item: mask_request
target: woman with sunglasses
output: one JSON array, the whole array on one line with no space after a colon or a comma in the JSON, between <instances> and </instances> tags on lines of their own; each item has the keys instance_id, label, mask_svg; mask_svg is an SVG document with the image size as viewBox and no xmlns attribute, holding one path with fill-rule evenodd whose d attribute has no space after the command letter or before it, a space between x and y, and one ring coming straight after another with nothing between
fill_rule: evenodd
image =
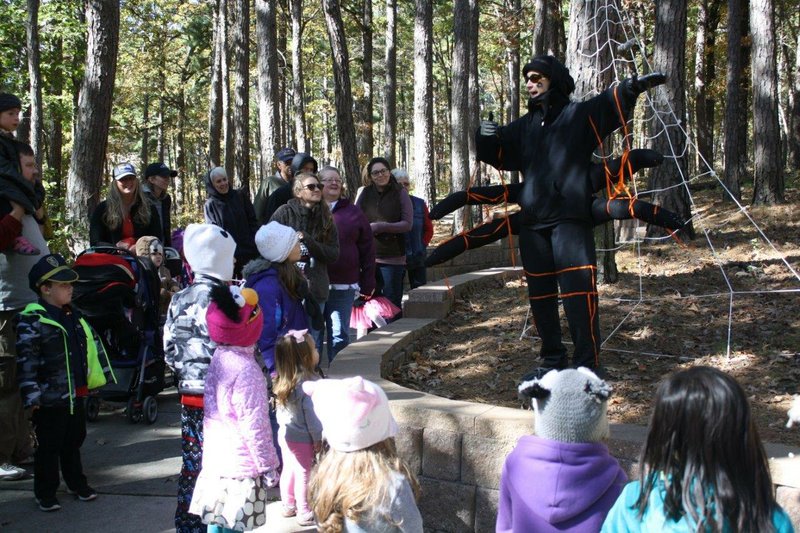
<instances>
[{"instance_id":1,"label":"woman with sunglasses","mask_svg":"<svg viewBox=\"0 0 800 533\"><path fill-rule=\"evenodd\" d=\"M160 231L159 219L153 215L150 204L146 199L137 177L135 167L129 163L123 163L116 166L113 171L113 180L109 186L106 199L98 204L90 217L90 229L89 240L91 246L103 245L118 246L133 250L137 239L147 235L158 235Z\"/></svg>"},{"instance_id":2,"label":"woman with sunglasses","mask_svg":"<svg viewBox=\"0 0 800 533\"><path fill-rule=\"evenodd\" d=\"M234 274L235 279L241 278L242 268L250 261L260 256L255 243L255 236L258 226L253 205L246 191L232 187L226 171L223 167L214 167L204 177L205 186L208 196L204 206L205 223L218 225L230 233L236 243Z\"/></svg>"},{"instance_id":3,"label":"woman with sunglasses","mask_svg":"<svg viewBox=\"0 0 800 533\"><path fill-rule=\"evenodd\" d=\"M319 307L319 318L321 318L325 303L329 295L329 285L328 266L339 258L339 244L337 228L327 203L322 201L322 192L323 186L314 174L302 172L294 176L293 192L294 197L276 210L271 219L296 230L301 244L302 257L298 265L308 280L311 298ZM312 328L312 335L316 342L320 339L322 324L318 321ZM309 317L315 318L310 312Z\"/></svg>"},{"instance_id":4,"label":"woman with sunglasses","mask_svg":"<svg viewBox=\"0 0 800 533\"><path fill-rule=\"evenodd\" d=\"M411 230L413 221L413 207L408 193L390 173L390 164L385 158L375 157L367 164L363 180L365 186L356 200L356 204L367 215L375 240L377 289L397 307L402 308L403 283L406 265L406 255L405 234Z\"/></svg>"}]
</instances>

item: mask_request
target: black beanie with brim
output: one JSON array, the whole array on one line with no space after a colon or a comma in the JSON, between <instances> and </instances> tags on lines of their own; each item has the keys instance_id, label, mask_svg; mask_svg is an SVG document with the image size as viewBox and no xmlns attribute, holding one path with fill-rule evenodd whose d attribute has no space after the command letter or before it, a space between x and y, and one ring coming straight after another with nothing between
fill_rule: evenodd
<instances>
[{"instance_id":1,"label":"black beanie with brim","mask_svg":"<svg viewBox=\"0 0 800 533\"><path fill-rule=\"evenodd\" d=\"M10 109L22 109L22 103L20 99L16 96L12 94L8 93L0 93L0 113Z\"/></svg>"}]
</instances>

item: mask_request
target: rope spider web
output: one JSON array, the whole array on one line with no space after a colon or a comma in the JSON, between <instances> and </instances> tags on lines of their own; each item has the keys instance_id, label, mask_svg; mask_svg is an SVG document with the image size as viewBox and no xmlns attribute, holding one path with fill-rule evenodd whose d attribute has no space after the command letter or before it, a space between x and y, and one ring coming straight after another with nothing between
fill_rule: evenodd
<instances>
[{"instance_id":1,"label":"rope spider web","mask_svg":"<svg viewBox=\"0 0 800 533\"><path fill-rule=\"evenodd\" d=\"M686 193L697 235L693 242L672 242L671 236L647 237L645 223L635 219L618 224L618 242L614 249L621 272L618 283L599 287L603 351L637 356L691 359L706 356L724 356L727 361L739 355L758 354L782 357L797 357L800 280L797 218L791 220L791 206L749 208L737 199L725 185L713 165L700 152L684 121L676 115L663 84L642 95L626 127L614 134L616 149L597 154L603 161L633 147L659 146L664 156L664 166L675 178L670 186L648 189L645 171L633 176L628 185L632 197L649 200L658 193L678 188ZM590 32L583 35L580 50L594 50L579 60L593 65L599 79L607 76L619 81L635 73L644 74L654 72L630 14L614 0L603 2L589 21ZM528 309L520 338L534 338ZM577 96L579 100L595 95L596 91ZM695 158L695 165L688 165L689 157ZM612 251L598 248L598 253Z\"/></svg>"}]
</instances>

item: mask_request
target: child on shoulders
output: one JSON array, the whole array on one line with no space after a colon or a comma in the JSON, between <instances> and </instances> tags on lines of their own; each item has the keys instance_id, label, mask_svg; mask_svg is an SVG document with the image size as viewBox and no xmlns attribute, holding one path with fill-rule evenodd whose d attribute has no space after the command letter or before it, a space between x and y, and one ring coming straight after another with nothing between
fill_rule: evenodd
<instances>
[{"instance_id":1,"label":"child on shoulders","mask_svg":"<svg viewBox=\"0 0 800 533\"><path fill-rule=\"evenodd\" d=\"M573 532L598 531L607 514L628 479L616 459L610 455L604 442L610 437L606 409L611 387L586 368L550 371L540 378L524 382L519 387L520 395L531 398L534 411L535 435L521 437L516 447L507 457L502 470L496 532Z\"/></svg>"},{"instance_id":2,"label":"child on shoulders","mask_svg":"<svg viewBox=\"0 0 800 533\"><path fill-rule=\"evenodd\" d=\"M316 414L322 423L324 438L330 447L313 473L309 491L320 532L380 533L421 533L423 529L422 519L416 503L419 493L418 482L406 463L398 456L394 440L398 427L390 411L386 393L376 384L358 376L342 380L330 379L304 382L303 390L311 396Z\"/></svg>"}]
</instances>

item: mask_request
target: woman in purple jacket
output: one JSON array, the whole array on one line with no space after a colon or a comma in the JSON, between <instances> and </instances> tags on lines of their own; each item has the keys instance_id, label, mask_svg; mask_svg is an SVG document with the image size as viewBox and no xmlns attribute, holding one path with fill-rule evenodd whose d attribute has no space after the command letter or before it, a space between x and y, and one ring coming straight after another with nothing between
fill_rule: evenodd
<instances>
[{"instance_id":1,"label":"woman in purple jacket","mask_svg":"<svg viewBox=\"0 0 800 533\"><path fill-rule=\"evenodd\" d=\"M343 181L339 172L335 167L326 166L317 174L323 186L323 199L330 208L338 231L339 247L338 261L328 264L328 274L330 281L330 292L324 311L328 361L332 362L337 353L349 344L350 316L357 289L361 300L372 296L375 286L375 250L372 231L369 222L363 212L343 196ZM317 349L321 354L322 338Z\"/></svg>"}]
</instances>

